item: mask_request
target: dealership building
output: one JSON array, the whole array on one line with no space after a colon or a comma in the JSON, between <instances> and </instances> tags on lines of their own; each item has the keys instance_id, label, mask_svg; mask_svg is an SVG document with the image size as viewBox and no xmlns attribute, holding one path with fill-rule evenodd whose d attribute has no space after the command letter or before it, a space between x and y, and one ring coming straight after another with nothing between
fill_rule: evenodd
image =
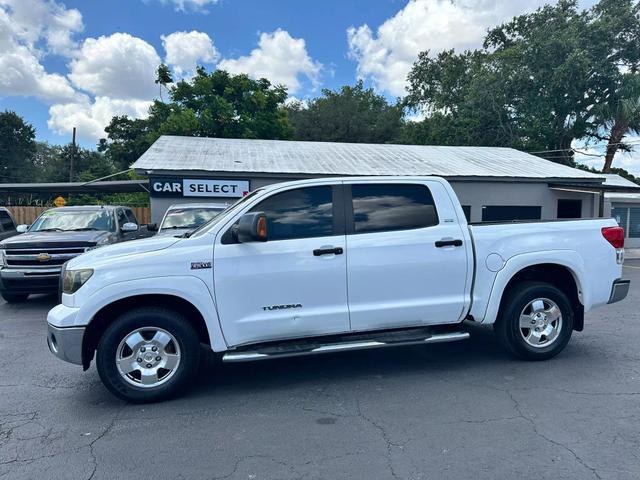
<instances>
[{"instance_id":1,"label":"dealership building","mask_svg":"<svg viewBox=\"0 0 640 480\"><path fill-rule=\"evenodd\" d=\"M611 194L623 193L640 195L640 188L632 183L606 182L606 177L562 165L511 148L400 145L390 144L363 144L162 136L133 164L137 174L148 176L152 222L159 222L170 204L197 202L232 203L248 192L273 183L301 179L341 176L432 176L441 176L448 180L459 197L467 217L471 222L490 221L597 217L611 215Z\"/></svg>"}]
</instances>

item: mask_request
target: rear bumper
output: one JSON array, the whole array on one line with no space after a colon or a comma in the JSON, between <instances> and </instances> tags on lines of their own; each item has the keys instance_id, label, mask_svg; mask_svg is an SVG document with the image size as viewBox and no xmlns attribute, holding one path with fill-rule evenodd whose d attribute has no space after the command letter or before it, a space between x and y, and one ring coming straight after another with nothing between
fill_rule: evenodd
<instances>
[{"instance_id":1,"label":"rear bumper","mask_svg":"<svg viewBox=\"0 0 640 480\"><path fill-rule=\"evenodd\" d=\"M614 281L612 287L610 297L608 303L609 304L621 301L627 296L629 290L630 284L630 280L624 280L620 279Z\"/></svg>"},{"instance_id":2,"label":"rear bumper","mask_svg":"<svg viewBox=\"0 0 640 480\"><path fill-rule=\"evenodd\" d=\"M33 270L23 270L8 268L4 268L0 270L0 291L4 291L17 294L46 293L53 293L58 291L60 278L60 268L45 272Z\"/></svg>"}]
</instances>

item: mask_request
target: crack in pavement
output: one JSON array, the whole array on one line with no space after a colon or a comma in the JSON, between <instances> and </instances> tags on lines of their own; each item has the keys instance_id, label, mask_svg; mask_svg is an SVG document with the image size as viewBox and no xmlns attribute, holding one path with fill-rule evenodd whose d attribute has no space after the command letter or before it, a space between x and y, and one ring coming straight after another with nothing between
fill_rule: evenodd
<instances>
[{"instance_id":1,"label":"crack in pavement","mask_svg":"<svg viewBox=\"0 0 640 480\"><path fill-rule=\"evenodd\" d=\"M519 416L530 424L535 434L547 442L559 447L570 453L580 465L592 472L595 478L601 480L601 477L595 468L589 465L572 449L568 446L562 443L552 439L541 433L538 428L533 419L525 415L522 411L519 403L510 390L503 390L510 398L514 405L514 407Z\"/></svg>"},{"instance_id":2,"label":"crack in pavement","mask_svg":"<svg viewBox=\"0 0 640 480\"><path fill-rule=\"evenodd\" d=\"M118 410L107 427L94 439L86 446L82 448L86 448L88 446L90 455L93 465L92 470L87 480L92 480L97 472L98 464L94 449L95 444L109 433L115 425L120 415L127 407L126 403Z\"/></svg>"},{"instance_id":3,"label":"crack in pavement","mask_svg":"<svg viewBox=\"0 0 640 480\"><path fill-rule=\"evenodd\" d=\"M578 463L591 472L595 478L600 480L601 477L595 468L589 465L572 449L568 446L549 437L540 432L533 418L525 415L522 411L520 404L514 396L513 391L544 390L549 390L572 394L580 394L577 392L567 391L560 389L548 387L526 387L510 389L497 387L493 385L486 384L482 385L478 384L463 382L455 382L445 378L439 377L443 382L456 384L464 386L474 386L480 388L485 388L496 391L505 393L510 399L514 406L515 410L519 416L530 424L534 433L540 438L551 444L561 448L570 453Z\"/></svg>"},{"instance_id":4,"label":"crack in pavement","mask_svg":"<svg viewBox=\"0 0 640 480\"><path fill-rule=\"evenodd\" d=\"M355 396L356 405L358 416L378 430L386 444L387 454L387 462L391 475L398 480L400 477L394 469L392 456L393 454L392 447L396 447L401 449L407 444L400 444L392 442L385 428L363 413L359 399Z\"/></svg>"},{"instance_id":5,"label":"crack in pavement","mask_svg":"<svg viewBox=\"0 0 640 480\"><path fill-rule=\"evenodd\" d=\"M285 467L289 469L294 472L297 477L296 478L300 479L304 477L304 474L300 475L296 468L283 461L277 459L268 455L256 454L250 455L243 456L237 459L230 473L222 476L217 476L211 477L211 480L224 480L229 478L233 476L237 471L240 465L245 461L258 458L259 459L265 459L277 464Z\"/></svg>"}]
</instances>

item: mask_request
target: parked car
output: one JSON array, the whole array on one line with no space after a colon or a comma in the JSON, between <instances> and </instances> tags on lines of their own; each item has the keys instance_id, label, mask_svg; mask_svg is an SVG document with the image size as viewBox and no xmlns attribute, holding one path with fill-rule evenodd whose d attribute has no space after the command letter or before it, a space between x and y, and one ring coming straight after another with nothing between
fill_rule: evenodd
<instances>
[{"instance_id":1,"label":"parked car","mask_svg":"<svg viewBox=\"0 0 640 480\"><path fill-rule=\"evenodd\" d=\"M157 235L168 235L177 236L182 235L188 231L199 227L208 222L214 218L229 206L224 204L200 203L189 203L185 204L177 204L171 205L164 215L159 227L155 224L148 224L149 231L158 231Z\"/></svg>"},{"instance_id":2,"label":"parked car","mask_svg":"<svg viewBox=\"0 0 640 480\"><path fill-rule=\"evenodd\" d=\"M0 207L0 240L1 240L17 235L16 225L14 220L9 210L3 207Z\"/></svg>"},{"instance_id":3,"label":"parked car","mask_svg":"<svg viewBox=\"0 0 640 480\"><path fill-rule=\"evenodd\" d=\"M31 293L58 292L61 267L63 263L93 248L132 239L139 229L137 220L130 208L116 206L74 206L48 209L44 212L30 225L19 225L17 231L24 234L3 240L0 244L0 294L5 301L12 303L25 301Z\"/></svg>"},{"instance_id":4,"label":"parked car","mask_svg":"<svg viewBox=\"0 0 640 480\"><path fill-rule=\"evenodd\" d=\"M48 343L52 352L63 360L88 368L95 355L99 375L108 389L118 397L137 402L160 400L184 390L196 373L201 344L207 344L227 362L239 362L362 349L456 341L469 338L463 320L492 325L503 346L514 355L528 360L546 360L564 349L574 330L582 331L585 311L624 299L630 282L622 279L624 232L613 219L596 219L469 225L451 185L437 177L319 179L277 184L254 191L198 230L187 233L184 238L158 237L94 250L65 264L62 303L48 313Z\"/></svg>"}]
</instances>

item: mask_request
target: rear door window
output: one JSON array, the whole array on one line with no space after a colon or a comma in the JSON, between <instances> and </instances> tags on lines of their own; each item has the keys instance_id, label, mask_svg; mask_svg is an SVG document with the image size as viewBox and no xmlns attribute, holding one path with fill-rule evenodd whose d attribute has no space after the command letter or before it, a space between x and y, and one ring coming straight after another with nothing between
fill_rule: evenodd
<instances>
[{"instance_id":1,"label":"rear door window","mask_svg":"<svg viewBox=\"0 0 640 480\"><path fill-rule=\"evenodd\" d=\"M0 211L0 231L10 231L15 230L15 226L8 212L4 211Z\"/></svg>"},{"instance_id":2,"label":"rear door window","mask_svg":"<svg viewBox=\"0 0 640 480\"><path fill-rule=\"evenodd\" d=\"M131 209L125 209L125 213L128 222L138 224L138 222L134 214Z\"/></svg>"},{"instance_id":3,"label":"rear door window","mask_svg":"<svg viewBox=\"0 0 640 480\"><path fill-rule=\"evenodd\" d=\"M122 228L123 225L128 222L128 221L124 212L123 209L117 209L116 213L118 224L118 228Z\"/></svg>"},{"instance_id":4,"label":"rear door window","mask_svg":"<svg viewBox=\"0 0 640 480\"><path fill-rule=\"evenodd\" d=\"M353 233L370 233L424 228L438 224L438 218L433 198L427 186L415 184L351 184L353 212L353 222L352 229Z\"/></svg>"}]
</instances>

